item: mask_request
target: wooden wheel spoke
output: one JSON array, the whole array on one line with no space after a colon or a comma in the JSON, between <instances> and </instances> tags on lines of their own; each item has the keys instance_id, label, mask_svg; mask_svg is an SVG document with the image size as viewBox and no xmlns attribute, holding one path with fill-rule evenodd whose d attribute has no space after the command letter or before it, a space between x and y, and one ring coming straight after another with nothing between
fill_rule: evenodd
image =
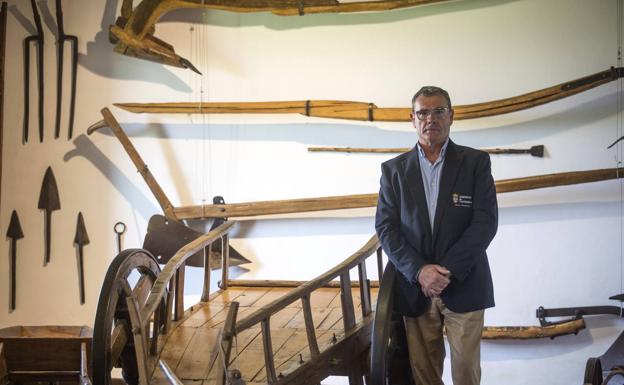
<instances>
[{"instance_id":1,"label":"wooden wheel spoke","mask_svg":"<svg viewBox=\"0 0 624 385\"><path fill-rule=\"evenodd\" d=\"M119 359L120 356L128 341L128 335L130 331L126 322L122 321L116 324L112 332L111 339L111 363L116 363Z\"/></svg>"},{"instance_id":2,"label":"wooden wheel spoke","mask_svg":"<svg viewBox=\"0 0 624 385\"><path fill-rule=\"evenodd\" d=\"M146 301L146 300L149 295L151 288L153 285L153 279L148 275L142 275L138 282L132 290L132 294L136 299L138 304L142 306Z\"/></svg>"},{"instance_id":3,"label":"wooden wheel spoke","mask_svg":"<svg viewBox=\"0 0 624 385\"><path fill-rule=\"evenodd\" d=\"M124 381L130 385L135 385L140 382L147 383L146 373L151 369L152 361L146 362L145 344L136 344L135 331L141 330L142 339L147 337L145 327L140 326L136 317L139 307L143 306L160 271L160 267L154 257L148 251L137 249L122 251L112 262L106 274L98 303L93 336L93 385L111 385L111 370L117 364L121 365ZM136 284L133 288L127 278L136 273L140 275ZM127 298L133 298L135 308L129 310ZM143 349L139 355L136 351L137 348Z\"/></svg>"}]
</instances>

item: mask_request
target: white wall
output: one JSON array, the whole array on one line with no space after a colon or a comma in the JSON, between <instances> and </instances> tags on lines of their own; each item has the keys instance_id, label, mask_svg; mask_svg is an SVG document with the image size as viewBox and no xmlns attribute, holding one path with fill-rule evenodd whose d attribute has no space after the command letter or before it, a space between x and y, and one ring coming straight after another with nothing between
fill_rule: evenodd
<instances>
[{"instance_id":1,"label":"white wall","mask_svg":"<svg viewBox=\"0 0 624 385\"><path fill-rule=\"evenodd\" d=\"M21 324L93 324L99 289L109 261L117 254L112 225L120 220L128 224L124 247L140 247L150 216L159 212L159 206L109 130L86 137L87 126L100 119L99 109L115 102L189 101L203 99L209 101L247 101L337 99L373 102L382 107L407 107L412 94L424 83L448 88L455 104L475 103L521 94L617 66L618 29L617 0L590 1L576 0L468 0L381 13L280 17L267 14L238 14L215 11L175 11L158 23L156 35L174 45L178 53L194 62L205 76L114 54L106 32L121 4L91 0L78 2L64 1L65 31L79 36L78 98L74 141L52 140L55 96L54 2L39 1L46 35L45 68L46 137L43 145L37 142L34 64L31 97L31 139L27 145L20 144L23 109L22 39L34 30L28 1L10 1L6 65L4 135L0 229L6 231L12 209L18 210L26 238L18 242L18 309L8 313L9 241L3 242L0 261L0 327ZM238 202L377 192L380 165L389 155L307 153L306 148L313 145L377 147L413 146L416 135L408 123L353 122L283 115L211 116L132 115L112 109L175 206L210 202L213 195L223 195L228 203ZM607 297L622 292L623 185L619 180L499 195L500 227L489 253L494 277L497 306L485 312L487 325L537 325L533 311L540 305L548 307L612 304ZM529 110L496 117L454 122L452 137L458 143L479 147L526 147L544 143L548 155L542 159L525 156L492 156L493 174L498 179L568 171L615 167L624 146L607 151L606 146L622 134L622 83L613 82L573 97ZM373 232L373 209L242 221L234 234L233 245L255 262L241 278L308 279L334 265L361 246ZM483 342L483 384L581 383L586 358L602 354L618 335L624 323L610 316L589 318L587 331L553 340ZM53 214L52 262L43 267L43 214L36 208L40 186L46 166L52 165L59 185L62 209ZM83 212L91 242L85 249L87 303L79 305L74 236L77 212ZM196 292L200 284L189 283Z\"/></svg>"}]
</instances>

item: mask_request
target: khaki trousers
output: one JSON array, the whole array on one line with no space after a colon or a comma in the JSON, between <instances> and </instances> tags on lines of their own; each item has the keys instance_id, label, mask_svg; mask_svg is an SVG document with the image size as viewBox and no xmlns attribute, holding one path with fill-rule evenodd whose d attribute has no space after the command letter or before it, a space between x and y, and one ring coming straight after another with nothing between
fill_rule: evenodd
<instances>
[{"instance_id":1,"label":"khaki trousers","mask_svg":"<svg viewBox=\"0 0 624 385\"><path fill-rule=\"evenodd\" d=\"M431 306L423 315L414 318L404 317L411 368L416 385L444 385L442 378L444 358L446 354L443 335L443 326L446 330L446 334L451 352L451 366L453 385L479 385L481 376L480 359L480 343L484 320L484 309L467 313L456 313L449 310L439 297L434 297L431 302Z\"/></svg>"}]
</instances>

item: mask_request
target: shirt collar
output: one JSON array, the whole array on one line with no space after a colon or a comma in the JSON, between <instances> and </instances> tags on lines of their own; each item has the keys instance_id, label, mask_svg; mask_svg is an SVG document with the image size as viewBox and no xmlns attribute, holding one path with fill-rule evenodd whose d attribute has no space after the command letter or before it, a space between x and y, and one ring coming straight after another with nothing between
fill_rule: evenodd
<instances>
[{"instance_id":1,"label":"shirt collar","mask_svg":"<svg viewBox=\"0 0 624 385\"><path fill-rule=\"evenodd\" d=\"M444 160L446 151L447 149L450 138L448 136L441 149L439 159L435 162L439 161ZM424 150L420 142L417 142L417 147L420 157L426 159L426 154L425 156Z\"/></svg>"}]
</instances>

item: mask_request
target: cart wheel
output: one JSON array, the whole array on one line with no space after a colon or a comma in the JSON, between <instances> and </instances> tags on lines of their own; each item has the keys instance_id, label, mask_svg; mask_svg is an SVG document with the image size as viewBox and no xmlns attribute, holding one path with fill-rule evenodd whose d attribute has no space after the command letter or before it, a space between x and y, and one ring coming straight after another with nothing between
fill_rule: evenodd
<instances>
[{"instance_id":1,"label":"cart wheel","mask_svg":"<svg viewBox=\"0 0 624 385\"><path fill-rule=\"evenodd\" d=\"M370 379L370 384L375 385L386 385L388 382L389 356L389 348L391 329L391 322L393 303L392 289L394 284L396 270L392 264L388 263L384 271L380 285L375 313L371 346Z\"/></svg>"},{"instance_id":2,"label":"cart wheel","mask_svg":"<svg viewBox=\"0 0 624 385\"><path fill-rule=\"evenodd\" d=\"M134 295L140 306L144 305L150 290L154 283L160 271L160 267L155 259L148 251L140 249L129 249L123 251L113 259L104 279L98 303L94 327L92 347L93 371L93 385L111 385L111 372L114 366L121 367L124 380L131 385L137 385L139 381L137 359L132 331L133 327L127 308L126 298ZM152 327L160 329L162 324L160 323ZM163 311L165 306L160 306Z\"/></svg>"},{"instance_id":3,"label":"cart wheel","mask_svg":"<svg viewBox=\"0 0 624 385\"><path fill-rule=\"evenodd\" d=\"M584 377L584 384L597 385L601 385L603 381L603 373L601 363L599 358L589 358L586 363L586 367Z\"/></svg>"}]
</instances>

